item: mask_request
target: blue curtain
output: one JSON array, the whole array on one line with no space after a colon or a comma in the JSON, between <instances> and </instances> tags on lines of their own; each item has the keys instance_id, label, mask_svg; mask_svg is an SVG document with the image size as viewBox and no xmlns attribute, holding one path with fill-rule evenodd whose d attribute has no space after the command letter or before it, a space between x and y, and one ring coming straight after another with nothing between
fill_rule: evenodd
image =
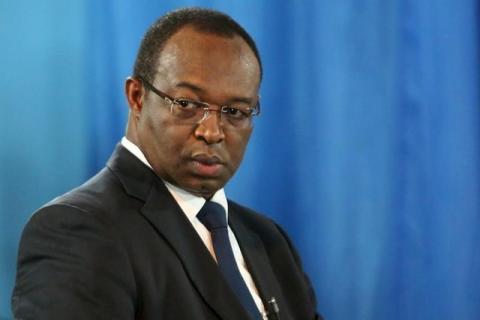
<instances>
[{"instance_id":1,"label":"blue curtain","mask_svg":"<svg viewBox=\"0 0 480 320\"><path fill-rule=\"evenodd\" d=\"M87 179L101 168L123 133L128 110L123 95L123 80L129 75L143 31L162 13L181 6L205 6L225 11L239 21L256 39L263 58L265 74L261 90L262 108L242 167L226 189L229 196L276 219L288 231L301 254L306 269L316 289L321 313L329 320L440 319L480 319L480 105L480 6L477 0L305 1L228 1L54 0L35 2L5 0L0 3L0 59L2 66L0 105L3 117L0 144L0 247L0 319L10 319L9 298L13 286L17 245L22 228L34 208Z\"/></svg>"}]
</instances>

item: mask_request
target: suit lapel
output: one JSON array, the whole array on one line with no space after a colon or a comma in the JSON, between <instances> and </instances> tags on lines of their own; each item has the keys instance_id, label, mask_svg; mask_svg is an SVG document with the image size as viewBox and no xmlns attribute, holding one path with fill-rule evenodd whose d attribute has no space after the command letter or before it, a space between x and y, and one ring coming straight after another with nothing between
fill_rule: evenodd
<instances>
[{"instance_id":1,"label":"suit lapel","mask_svg":"<svg viewBox=\"0 0 480 320\"><path fill-rule=\"evenodd\" d=\"M192 282L206 302L222 319L243 320L248 319L248 315L239 302L222 276L217 265L183 212L160 179L153 172L132 154L119 144L109 160L107 165L121 181L127 193L145 202L141 212L152 225L163 239L170 244L177 254ZM245 226L241 220L236 218L237 212L230 212L231 226L235 233L250 271L265 304L272 296L279 300L281 292L278 287L277 282L270 267L267 254L260 240Z\"/></svg>"},{"instance_id":2,"label":"suit lapel","mask_svg":"<svg viewBox=\"0 0 480 320\"><path fill-rule=\"evenodd\" d=\"M229 217L230 225L238 241L243 255L247 263L248 269L252 276L261 298L267 311L270 312L271 307L267 303L274 297L280 309L280 315L282 319L291 319L288 310L282 301L285 301L277 280L271 267L271 263L266 250L262 242L253 230L250 230L241 218L241 212L235 211L229 206Z\"/></svg>"},{"instance_id":3,"label":"suit lapel","mask_svg":"<svg viewBox=\"0 0 480 320\"><path fill-rule=\"evenodd\" d=\"M176 252L191 280L193 284L198 290L205 300L218 314L223 319L247 319L248 315L236 298L226 282L222 277L217 265L204 245L202 241L161 180L157 179L142 209L142 213L150 222L161 235L172 247Z\"/></svg>"}]
</instances>

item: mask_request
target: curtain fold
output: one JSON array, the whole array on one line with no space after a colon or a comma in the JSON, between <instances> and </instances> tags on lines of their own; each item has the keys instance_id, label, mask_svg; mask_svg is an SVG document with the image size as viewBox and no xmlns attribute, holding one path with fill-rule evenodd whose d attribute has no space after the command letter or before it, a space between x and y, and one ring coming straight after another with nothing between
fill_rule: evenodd
<instances>
[{"instance_id":1,"label":"curtain fold","mask_svg":"<svg viewBox=\"0 0 480 320\"><path fill-rule=\"evenodd\" d=\"M477 0L411 1L246 1L70 1L49 0L45 3L1 2L0 8L3 72L0 104L5 118L0 146L0 222L5 226L0 241L2 255L0 267L0 319L11 319L8 299L13 285L16 248L22 227L35 208L94 174L104 163L123 134L128 110L123 94L123 82L130 73L143 32L161 13L185 5L207 6L225 11L242 24L256 39L265 66L261 92L262 114L258 119L242 167L227 187L228 196L272 217L286 229L299 250L318 297L320 310L327 319L454 319L467 320L480 318L480 227L480 8Z\"/></svg>"}]
</instances>

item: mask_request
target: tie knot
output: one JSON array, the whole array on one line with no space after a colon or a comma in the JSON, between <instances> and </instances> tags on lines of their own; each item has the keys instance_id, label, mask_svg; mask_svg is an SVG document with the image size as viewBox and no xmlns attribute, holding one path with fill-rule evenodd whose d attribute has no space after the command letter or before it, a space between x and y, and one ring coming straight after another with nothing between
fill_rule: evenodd
<instances>
[{"instance_id":1,"label":"tie knot","mask_svg":"<svg viewBox=\"0 0 480 320\"><path fill-rule=\"evenodd\" d=\"M227 228L227 221L226 214L224 208L219 204L211 201L207 201L197 215L197 217L208 230L211 231L214 229L223 228Z\"/></svg>"}]
</instances>

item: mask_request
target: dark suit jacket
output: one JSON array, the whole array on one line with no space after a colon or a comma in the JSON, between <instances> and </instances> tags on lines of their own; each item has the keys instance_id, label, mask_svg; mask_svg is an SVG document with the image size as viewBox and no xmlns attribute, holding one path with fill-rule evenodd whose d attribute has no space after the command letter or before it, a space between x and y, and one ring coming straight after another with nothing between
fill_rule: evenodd
<instances>
[{"instance_id":1,"label":"dark suit jacket","mask_svg":"<svg viewBox=\"0 0 480 320\"><path fill-rule=\"evenodd\" d=\"M146 166L122 146L117 147L106 167L84 185L52 201L35 213L25 227L19 249L17 277L12 299L13 311L16 319L187 319L248 319L247 315L222 277L215 262L188 220L161 180ZM284 232L271 220L229 200L230 223L264 302L275 296L279 306L281 319L317 319L315 298L308 280L302 270L298 256Z\"/></svg>"}]
</instances>

